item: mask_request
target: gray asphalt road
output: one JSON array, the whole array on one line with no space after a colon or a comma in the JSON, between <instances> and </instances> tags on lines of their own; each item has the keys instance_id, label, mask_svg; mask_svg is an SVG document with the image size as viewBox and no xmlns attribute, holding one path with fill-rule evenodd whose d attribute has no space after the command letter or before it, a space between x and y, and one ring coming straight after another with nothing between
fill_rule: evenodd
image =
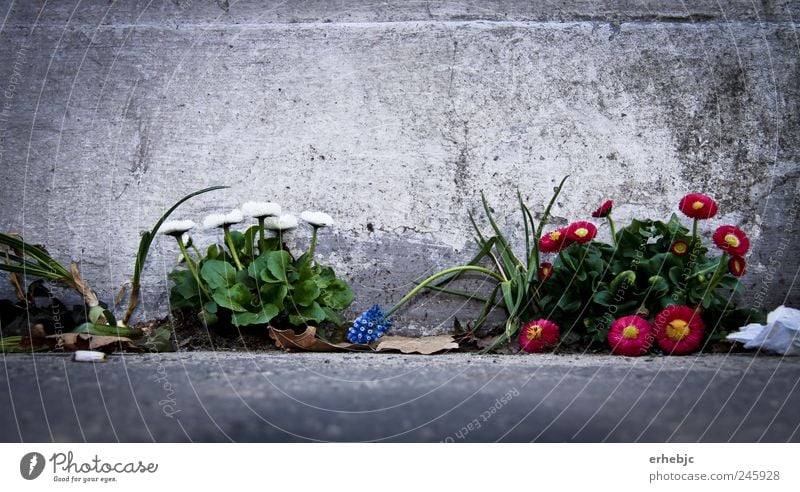
<instances>
[{"instance_id":1,"label":"gray asphalt road","mask_svg":"<svg viewBox=\"0 0 800 492\"><path fill-rule=\"evenodd\" d=\"M0 423L3 441L81 442L86 441L203 441L340 441L487 442L496 441L593 442L800 441L800 359L746 354L631 359L608 356L482 356L467 354L416 356L357 354L281 354L190 353L114 356L100 365L77 363L62 355L10 355L0 360Z\"/></svg>"}]
</instances>

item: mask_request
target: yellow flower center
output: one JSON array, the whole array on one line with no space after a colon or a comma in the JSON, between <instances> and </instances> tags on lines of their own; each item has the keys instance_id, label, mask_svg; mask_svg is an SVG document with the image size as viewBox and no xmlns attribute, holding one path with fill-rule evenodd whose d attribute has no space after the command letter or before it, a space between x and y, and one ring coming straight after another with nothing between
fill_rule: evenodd
<instances>
[{"instance_id":1,"label":"yellow flower center","mask_svg":"<svg viewBox=\"0 0 800 492\"><path fill-rule=\"evenodd\" d=\"M674 251L678 253L685 253L687 250L687 245L684 243L676 243L674 246Z\"/></svg>"},{"instance_id":2,"label":"yellow flower center","mask_svg":"<svg viewBox=\"0 0 800 492\"><path fill-rule=\"evenodd\" d=\"M703 208L704 206L703 202L699 201L695 201L692 205L692 208L695 210L699 210Z\"/></svg>"},{"instance_id":3,"label":"yellow flower center","mask_svg":"<svg viewBox=\"0 0 800 492\"><path fill-rule=\"evenodd\" d=\"M637 338L639 334L639 330L636 326L632 325L628 325L623 329L622 334L623 338L630 340Z\"/></svg>"},{"instance_id":4,"label":"yellow flower center","mask_svg":"<svg viewBox=\"0 0 800 492\"><path fill-rule=\"evenodd\" d=\"M740 241L738 237L736 235L732 234L727 234L724 239L727 244L732 247L737 247L740 245Z\"/></svg>"},{"instance_id":5,"label":"yellow flower center","mask_svg":"<svg viewBox=\"0 0 800 492\"><path fill-rule=\"evenodd\" d=\"M666 328L667 337L676 342L680 341L686 337L690 331L689 326L687 322L681 319L677 319L669 322Z\"/></svg>"},{"instance_id":6,"label":"yellow flower center","mask_svg":"<svg viewBox=\"0 0 800 492\"><path fill-rule=\"evenodd\" d=\"M549 267L543 267L542 270L543 275L547 276L548 275L550 274L551 268Z\"/></svg>"},{"instance_id":7,"label":"yellow flower center","mask_svg":"<svg viewBox=\"0 0 800 492\"><path fill-rule=\"evenodd\" d=\"M588 235L589 233L588 229L581 227L582 228L577 228L574 232L575 235L581 238L582 238Z\"/></svg>"},{"instance_id":8,"label":"yellow flower center","mask_svg":"<svg viewBox=\"0 0 800 492\"><path fill-rule=\"evenodd\" d=\"M558 231L554 231L549 234L549 238L553 241L557 241L561 236L561 233Z\"/></svg>"},{"instance_id":9,"label":"yellow flower center","mask_svg":"<svg viewBox=\"0 0 800 492\"><path fill-rule=\"evenodd\" d=\"M542 332L542 326L538 325L533 325L528 328L526 332L526 336L527 340L536 340L541 338Z\"/></svg>"}]
</instances>

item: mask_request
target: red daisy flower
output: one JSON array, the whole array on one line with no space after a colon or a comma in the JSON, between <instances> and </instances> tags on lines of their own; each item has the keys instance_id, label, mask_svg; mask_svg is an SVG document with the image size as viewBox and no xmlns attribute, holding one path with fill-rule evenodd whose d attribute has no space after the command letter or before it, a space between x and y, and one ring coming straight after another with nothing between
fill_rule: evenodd
<instances>
[{"instance_id":1,"label":"red daisy flower","mask_svg":"<svg viewBox=\"0 0 800 492\"><path fill-rule=\"evenodd\" d=\"M651 327L647 320L635 315L621 317L615 321L610 328L607 337L608 342L614 354L634 357L646 354L652 346L653 338Z\"/></svg>"},{"instance_id":2,"label":"red daisy flower","mask_svg":"<svg viewBox=\"0 0 800 492\"><path fill-rule=\"evenodd\" d=\"M679 210L689 217L695 219L708 219L715 216L718 210L716 202L711 198L703 194L695 193L687 194L687 195L680 200L679 205Z\"/></svg>"},{"instance_id":3,"label":"red daisy flower","mask_svg":"<svg viewBox=\"0 0 800 492\"><path fill-rule=\"evenodd\" d=\"M613 206L613 200L607 200L597 209L593 212L592 212L591 216L597 218L602 218L606 217L611 213Z\"/></svg>"},{"instance_id":4,"label":"red daisy flower","mask_svg":"<svg viewBox=\"0 0 800 492\"><path fill-rule=\"evenodd\" d=\"M542 280L543 281L548 279L552 276L553 272L553 265L548 262L542 262L538 270L539 275Z\"/></svg>"},{"instance_id":5,"label":"red daisy flower","mask_svg":"<svg viewBox=\"0 0 800 492\"><path fill-rule=\"evenodd\" d=\"M748 238L742 230L732 225L725 225L718 228L713 235L713 239L716 245L722 250L735 256L744 256L749 249L750 243Z\"/></svg>"},{"instance_id":6,"label":"red daisy flower","mask_svg":"<svg viewBox=\"0 0 800 492\"><path fill-rule=\"evenodd\" d=\"M583 221L571 223L567 230L567 237L572 241L580 243L587 243L595 237L597 233L597 229L595 225L589 222Z\"/></svg>"},{"instance_id":7,"label":"red daisy flower","mask_svg":"<svg viewBox=\"0 0 800 492\"><path fill-rule=\"evenodd\" d=\"M659 345L667 354L676 355L683 355L692 353L700 348L704 336L705 326L699 314L693 309L687 306L670 305L656 316L654 325L655 333Z\"/></svg>"},{"instance_id":8,"label":"red daisy flower","mask_svg":"<svg viewBox=\"0 0 800 492\"><path fill-rule=\"evenodd\" d=\"M728 263L728 267L731 274L736 277L742 277L746 271L746 261L743 257L739 256L732 256Z\"/></svg>"},{"instance_id":9,"label":"red daisy flower","mask_svg":"<svg viewBox=\"0 0 800 492\"><path fill-rule=\"evenodd\" d=\"M542 351L557 344L559 339L559 326L548 320L540 319L539 320L531 321L523 325L519 338L519 344L522 350L529 353Z\"/></svg>"},{"instance_id":10,"label":"red daisy flower","mask_svg":"<svg viewBox=\"0 0 800 492\"><path fill-rule=\"evenodd\" d=\"M672 253L678 256L682 256L686 254L689 248L688 243L682 240L677 240L671 245L670 250Z\"/></svg>"},{"instance_id":11,"label":"red daisy flower","mask_svg":"<svg viewBox=\"0 0 800 492\"><path fill-rule=\"evenodd\" d=\"M572 243L568 239L567 231L564 227L545 234L540 239L539 248L542 253L555 253L560 251Z\"/></svg>"}]
</instances>

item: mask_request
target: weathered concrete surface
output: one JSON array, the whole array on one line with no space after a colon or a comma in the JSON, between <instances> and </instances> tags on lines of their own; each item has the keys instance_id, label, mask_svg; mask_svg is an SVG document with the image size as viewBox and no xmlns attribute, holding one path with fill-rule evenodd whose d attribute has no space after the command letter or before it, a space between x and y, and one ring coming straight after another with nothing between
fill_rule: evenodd
<instances>
[{"instance_id":1,"label":"weathered concrete surface","mask_svg":"<svg viewBox=\"0 0 800 492\"><path fill-rule=\"evenodd\" d=\"M0 364L0 441L53 442L135 441L140 442L273 441L552 442L799 442L800 359L747 354L728 356L629 358L606 356L482 356L455 354L430 357L356 354L254 354L194 353L112 357L107 364L78 364L59 354L6 356Z\"/></svg>"},{"instance_id":2,"label":"weathered concrete surface","mask_svg":"<svg viewBox=\"0 0 800 492\"><path fill-rule=\"evenodd\" d=\"M797 22L800 12L797 2L659 2L519 2L281 2L104 2L63 2L37 10L37 2L0 3L1 168L0 229L21 231L28 240L45 243L59 259L80 258L85 275L106 300L130 277L137 238L179 196L206 185L227 184L233 188L186 204L177 215L195 219L253 198L277 200L290 210L324 208L338 220L336 229L323 233L321 255L354 283L358 297L352 311L398 299L421 275L468 258L474 250L466 212L479 209L478 191L485 190L505 227L521 230L514 194L518 185L535 210L542 210L556 182L566 173L573 176L555 211L555 224L586 217L606 197L615 199L618 222L642 215L666 217L686 191L705 191L720 200L721 214L702 226L705 234L724 222L740 225L754 238L748 281L752 298L766 309L786 300L797 304L798 249L783 240L797 229L798 156L800 149ZM177 254L170 241L157 241L144 278L144 318L165 311L166 275ZM440 322L448 326L460 305L436 297L421 300L404 313L406 332L426 331ZM293 240L305 245L309 231L296 232ZM197 233L196 242L206 244L213 235Z\"/></svg>"}]
</instances>

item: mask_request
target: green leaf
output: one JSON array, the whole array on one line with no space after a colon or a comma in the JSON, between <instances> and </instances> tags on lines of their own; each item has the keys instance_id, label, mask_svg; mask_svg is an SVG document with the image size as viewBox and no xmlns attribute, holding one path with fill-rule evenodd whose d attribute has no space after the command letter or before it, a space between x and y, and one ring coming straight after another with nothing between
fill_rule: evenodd
<instances>
[{"instance_id":1,"label":"green leaf","mask_svg":"<svg viewBox=\"0 0 800 492\"><path fill-rule=\"evenodd\" d=\"M203 306L204 309L207 313L212 314L216 314L218 309L218 304L212 301L207 301Z\"/></svg>"},{"instance_id":2,"label":"green leaf","mask_svg":"<svg viewBox=\"0 0 800 492\"><path fill-rule=\"evenodd\" d=\"M266 253L267 257L267 270L271 278L286 283L287 281L287 273L288 267L291 262L291 257L288 252L282 250L280 251L270 251ZM262 280L269 281L264 276L262 272Z\"/></svg>"},{"instance_id":3,"label":"green leaf","mask_svg":"<svg viewBox=\"0 0 800 492\"><path fill-rule=\"evenodd\" d=\"M508 312L509 316L513 315L515 310L514 305L515 305L513 291L512 281L505 281L500 283L502 295Z\"/></svg>"},{"instance_id":4,"label":"green leaf","mask_svg":"<svg viewBox=\"0 0 800 492\"><path fill-rule=\"evenodd\" d=\"M615 302L614 295L610 292L606 290L602 290L604 291L599 291L594 294L592 298L594 302L603 306L614 306Z\"/></svg>"},{"instance_id":5,"label":"green leaf","mask_svg":"<svg viewBox=\"0 0 800 492\"><path fill-rule=\"evenodd\" d=\"M114 326L99 324L95 324L91 322L87 322L80 325L72 331L76 333L85 333L100 336L115 336L131 338L141 337L143 334L142 330L131 328Z\"/></svg>"},{"instance_id":6,"label":"green leaf","mask_svg":"<svg viewBox=\"0 0 800 492\"><path fill-rule=\"evenodd\" d=\"M93 323L97 323L101 317L105 318L107 325L115 327L118 325L114 316L110 311L103 307L98 305L93 307L89 311L89 320Z\"/></svg>"},{"instance_id":7,"label":"green leaf","mask_svg":"<svg viewBox=\"0 0 800 492\"><path fill-rule=\"evenodd\" d=\"M249 276L254 279L263 279L265 275L268 275L267 270L268 257L270 252L264 252L254 259L248 266L246 270Z\"/></svg>"},{"instance_id":8,"label":"green leaf","mask_svg":"<svg viewBox=\"0 0 800 492\"><path fill-rule=\"evenodd\" d=\"M334 270L330 267L320 267L317 273L313 278L313 279L316 284L320 289L324 289L328 287L332 282L336 280L336 276Z\"/></svg>"},{"instance_id":9,"label":"green leaf","mask_svg":"<svg viewBox=\"0 0 800 492\"><path fill-rule=\"evenodd\" d=\"M236 270L233 266L226 262L217 260L209 260L202 266L200 274L201 278L213 289L225 288L234 284L236 279Z\"/></svg>"},{"instance_id":10,"label":"green leaf","mask_svg":"<svg viewBox=\"0 0 800 492\"><path fill-rule=\"evenodd\" d=\"M275 283L271 284L266 283L261 286L259 291L261 296L261 303L266 304L268 303L277 306L280 310L284 310L284 299L286 298L288 291L288 287L284 284L279 284Z\"/></svg>"},{"instance_id":11,"label":"green leaf","mask_svg":"<svg viewBox=\"0 0 800 492\"><path fill-rule=\"evenodd\" d=\"M289 315L290 323L294 325L300 325L305 324L310 321L314 321L320 323L324 321L326 317L326 313L325 312L318 303L314 302L311 306L298 306L297 314Z\"/></svg>"},{"instance_id":12,"label":"green leaf","mask_svg":"<svg viewBox=\"0 0 800 492\"><path fill-rule=\"evenodd\" d=\"M354 298L353 292L348 283L340 279L335 279L322 293L321 298L325 305L335 310L341 310L347 308L352 302Z\"/></svg>"},{"instance_id":13,"label":"green leaf","mask_svg":"<svg viewBox=\"0 0 800 492\"><path fill-rule=\"evenodd\" d=\"M510 273L515 269L517 265L522 265L519 259L512 252L502 232L494 219L491 209L483 192L481 192L482 204L487 217L491 226L495 232L498 242L496 246L504 266L506 273Z\"/></svg>"},{"instance_id":14,"label":"green leaf","mask_svg":"<svg viewBox=\"0 0 800 492\"><path fill-rule=\"evenodd\" d=\"M627 270L617 275L611 282L609 286L609 291L617 295L621 290L623 291L634 285L636 278L636 273L631 270Z\"/></svg>"},{"instance_id":15,"label":"green leaf","mask_svg":"<svg viewBox=\"0 0 800 492\"><path fill-rule=\"evenodd\" d=\"M242 312L234 313L232 317L232 323L236 326L243 326L257 324L265 324L278 315L279 309L275 306L271 304L264 304L258 312Z\"/></svg>"},{"instance_id":16,"label":"green leaf","mask_svg":"<svg viewBox=\"0 0 800 492\"><path fill-rule=\"evenodd\" d=\"M247 229L244 234L244 243L243 250L245 258L252 259L255 255L255 244L258 239L259 235L259 225L254 225Z\"/></svg>"},{"instance_id":17,"label":"green leaf","mask_svg":"<svg viewBox=\"0 0 800 492\"><path fill-rule=\"evenodd\" d=\"M217 314L205 310L201 310L199 314L199 318L204 324L206 328L214 326L218 323L218 318Z\"/></svg>"},{"instance_id":18,"label":"green leaf","mask_svg":"<svg viewBox=\"0 0 800 492\"><path fill-rule=\"evenodd\" d=\"M224 260L225 256L224 249L217 244L211 244L207 249L206 260Z\"/></svg>"},{"instance_id":19,"label":"green leaf","mask_svg":"<svg viewBox=\"0 0 800 492\"><path fill-rule=\"evenodd\" d=\"M555 203L569 175L566 175L561 181L558 186L555 190L546 208L540 221L539 227L536 233L537 245L538 248L538 240L542 235L545 227L549 219L550 214L552 207Z\"/></svg>"},{"instance_id":20,"label":"green leaf","mask_svg":"<svg viewBox=\"0 0 800 492\"><path fill-rule=\"evenodd\" d=\"M159 327L151 331L150 335L134 341L135 345L152 352L173 352L174 350L171 337L171 331L163 327Z\"/></svg>"},{"instance_id":21,"label":"green leaf","mask_svg":"<svg viewBox=\"0 0 800 492\"><path fill-rule=\"evenodd\" d=\"M241 284L235 284L229 288L222 287L214 291L212 295L215 302L220 306L236 312L243 312L248 310L246 306L250 305L251 299L251 292L247 287Z\"/></svg>"},{"instance_id":22,"label":"green leaf","mask_svg":"<svg viewBox=\"0 0 800 492\"><path fill-rule=\"evenodd\" d=\"M292 298L296 303L302 306L310 306L319 296L321 291L313 280L308 280L298 283L293 291Z\"/></svg>"},{"instance_id":23,"label":"green leaf","mask_svg":"<svg viewBox=\"0 0 800 492\"><path fill-rule=\"evenodd\" d=\"M245 234L239 231L231 230L229 233L231 241L236 249L237 253L241 253L245 251L245 245L246 241Z\"/></svg>"},{"instance_id":24,"label":"green leaf","mask_svg":"<svg viewBox=\"0 0 800 492\"><path fill-rule=\"evenodd\" d=\"M344 322L337 312L330 308L331 307L322 306L322 310L326 313L326 321L331 323L338 327L342 326Z\"/></svg>"},{"instance_id":25,"label":"green leaf","mask_svg":"<svg viewBox=\"0 0 800 492\"><path fill-rule=\"evenodd\" d=\"M240 270L236 272L235 282L242 284L246 286L250 289L255 289L257 283L249 276L249 272L245 269L246 270Z\"/></svg>"}]
</instances>

